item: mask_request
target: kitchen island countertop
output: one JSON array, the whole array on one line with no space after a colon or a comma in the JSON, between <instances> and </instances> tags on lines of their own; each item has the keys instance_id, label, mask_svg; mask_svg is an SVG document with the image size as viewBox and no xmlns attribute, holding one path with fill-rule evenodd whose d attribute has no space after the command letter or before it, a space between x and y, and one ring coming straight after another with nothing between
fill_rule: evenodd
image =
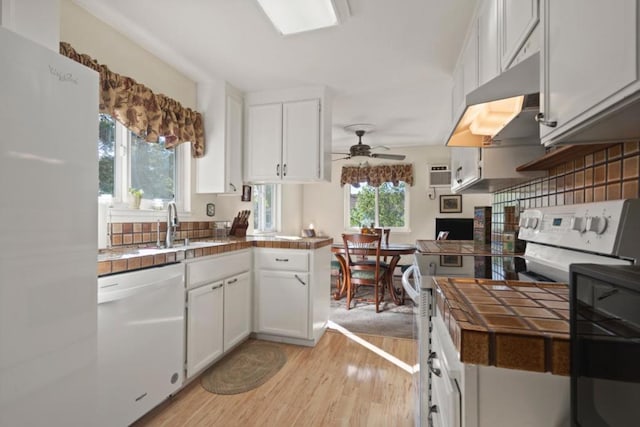
<instances>
[{"instance_id":1,"label":"kitchen island countertop","mask_svg":"<svg viewBox=\"0 0 640 427\"><path fill-rule=\"evenodd\" d=\"M486 256L506 255L511 256L522 255L522 252L504 251L502 246L495 243L484 244L476 242L472 240L416 240L416 248L418 253L429 255L463 255Z\"/></svg>"},{"instance_id":2,"label":"kitchen island countertop","mask_svg":"<svg viewBox=\"0 0 640 427\"><path fill-rule=\"evenodd\" d=\"M192 241L189 246L177 245L172 248L161 248L146 246L119 247L98 251L97 275L101 276L178 262L188 259L219 254L255 247L310 250L332 245L333 239L329 237L298 238L293 236L248 236L244 237L231 237L224 239L206 239L198 241Z\"/></svg>"},{"instance_id":3,"label":"kitchen island countertop","mask_svg":"<svg viewBox=\"0 0 640 427\"><path fill-rule=\"evenodd\" d=\"M462 362L467 363L563 375L569 375L569 290L567 284L466 278L435 277L435 305L445 324Z\"/></svg>"}]
</instances>

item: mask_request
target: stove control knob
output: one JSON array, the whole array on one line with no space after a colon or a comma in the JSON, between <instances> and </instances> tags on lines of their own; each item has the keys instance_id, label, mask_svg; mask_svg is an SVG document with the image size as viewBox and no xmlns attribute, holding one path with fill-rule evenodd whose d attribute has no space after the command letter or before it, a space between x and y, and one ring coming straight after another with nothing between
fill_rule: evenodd
<instances>
[{"instance_id":1,"label":"stove control knob","mask_svg":"<svg viewBox=\"0 0 640 427\"><path fill-rule=\"evenodd\" d=\"M604 217L599 217L591 217L587 219L587 230L592 231L599 235L604 233L607 227L607 219Z\"/></svg>"},{"instance_id":2,"label":"stove control knob","mask_svg":"<svg viewBox=\"0 0 640 427\"><path fill-rule=\"evenodd\" d=\"M578 231L580 233L584 233L586 230L585 218L581 217L573 217L572 216L570 226L571 224L571 229L574 230Z\"/></svg>"}]
</instances>

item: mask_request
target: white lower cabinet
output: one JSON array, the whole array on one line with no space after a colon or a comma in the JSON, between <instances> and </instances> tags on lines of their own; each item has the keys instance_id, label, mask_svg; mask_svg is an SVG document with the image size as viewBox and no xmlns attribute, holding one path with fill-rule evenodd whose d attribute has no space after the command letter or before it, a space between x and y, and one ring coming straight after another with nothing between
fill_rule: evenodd
<instances>
[{"instance_id":1,"label":"white lower cabinet","mask_svg":"<svg viewBox=\"0 0 640 427\"><path fill-rule=\"evenodd\" d=\"M308 320L309 304L308 297L309 275L305 273L270 271L264 271L260 273L258 319L258 330L262 332L298 338L308 338Z\"/></svg>"},{"instance_id":2,"label":"white lower cabinet","mask_svg":"<svg viewBox=\"0 0 640 427\"><path fill-rule=\"evenodd\" d=\"M570 411L570 377L519 370L469 364L460 362L459 356L440 313L436 310L437 314L432 318L431 353L427 369L431 369L431 401L429 411L430 425L451 427L540 426L568 426Z\"/></svg>"},{"instance_id":3,"label":"white lower cabinet","mask_svg":"<svg viewBox=\"0 0 640 427\"><path fill-rule=\"evenodd\" d=\"M225 352L229 350L246 338L251 332L251 303L250 273L246 272L239 275L226 279L224 285L224 344L223 349Z\"/></svg>"},{"instance_id":4,"label":"white lower cabinet","mask_svg":"<svg viewBox=\"0 0 640 427\"><path fill-rule=\"evenodd\" d=\"M187 288L187 297L186 372L187 380L197 374L249 336L251 332L251 251L245 250L236 252L188 261L186 266Z\"/></svg>"},{"instance_id":5,"label":"white lower cabinet","mask_svg":"<svg viewBox=\"0 0 640 427\"><path fill-rule=\"evenodd\" d=\"M255 299L255 322L254 327L258 337L262 339L312 346L316 344L324 332L328 321L330 294L330 246L312 250L256 248L254 261Z\"/></svg>"},{"instance_id":6,"label":"white lower cabinet","mask_svg":"<svg viewBox=\"0 0 640 427\"><path fill-rule=\"evenodd\" d=\"M188 291L187 296L187 378L200 371L223 354L223 326L224 288L224 281L219 281Z\"/></svg>"}]
</instances>

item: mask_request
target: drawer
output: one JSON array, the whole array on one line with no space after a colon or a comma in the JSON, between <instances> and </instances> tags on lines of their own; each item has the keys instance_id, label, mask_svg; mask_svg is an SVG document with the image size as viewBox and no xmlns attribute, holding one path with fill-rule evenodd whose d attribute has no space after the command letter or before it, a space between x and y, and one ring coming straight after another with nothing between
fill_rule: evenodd
<instances>
[{"instance_id":1,"label":"drawer","mask_svg":"<svg viewBox=\"0 0 640 427\"><path fill-rule=\"evenodd\" d=\"M305 251L283 250L275 251L265 250L256 253L256 257L257 267L261 269L277 270L282 271L309 271L309 253Z\"/></svg>"},{"instance_id":2,"label":"drawer","mask_svg":"<svg viewBox=\"0 0 640 427\"><path fill-rule=\"evenodd\" d=\"M186 282L188 288L219 280L244 272L249 271L251 267L251 251L242 251L240 252L234 252L200 260L194 260L187 263L186 270Z\"/></svg>"}]
</instances>

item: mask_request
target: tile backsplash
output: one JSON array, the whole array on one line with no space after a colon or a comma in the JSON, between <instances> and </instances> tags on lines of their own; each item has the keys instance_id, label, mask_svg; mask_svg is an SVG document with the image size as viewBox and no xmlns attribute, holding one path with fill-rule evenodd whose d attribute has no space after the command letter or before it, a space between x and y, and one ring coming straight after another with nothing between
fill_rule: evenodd
<instances>
[{"instance_id":1,"label":"tile backsplash","mask_svg":"<svg viewBox=\"0 0 640 427\"><path fill-rule=\"evenodd\" d=\"M493 197L492 210L492 241L503 242L510 232L516 231L519 213L528 208L575 204L640 197L640 148L638 142L616 144L587 155L576 157L548 170L548 176L530 181L495 193Z\"/></svg>"},{"instance_id":2,"label":"tile backsplash","mask_svg":"<svg viewBox=\"0 0 640 427\"><path fill-rule=\"evenodd\" d=\"M159 241L161 244L165 242L167 227L167 222L124 222L122 223L111 223L108 228L111 247L145 244L154 244ZM183 221L178 224L176 235L177 240L215 237L215 222L211 221L195 221L187 222Z\"/></svg>"}]
</instances>

